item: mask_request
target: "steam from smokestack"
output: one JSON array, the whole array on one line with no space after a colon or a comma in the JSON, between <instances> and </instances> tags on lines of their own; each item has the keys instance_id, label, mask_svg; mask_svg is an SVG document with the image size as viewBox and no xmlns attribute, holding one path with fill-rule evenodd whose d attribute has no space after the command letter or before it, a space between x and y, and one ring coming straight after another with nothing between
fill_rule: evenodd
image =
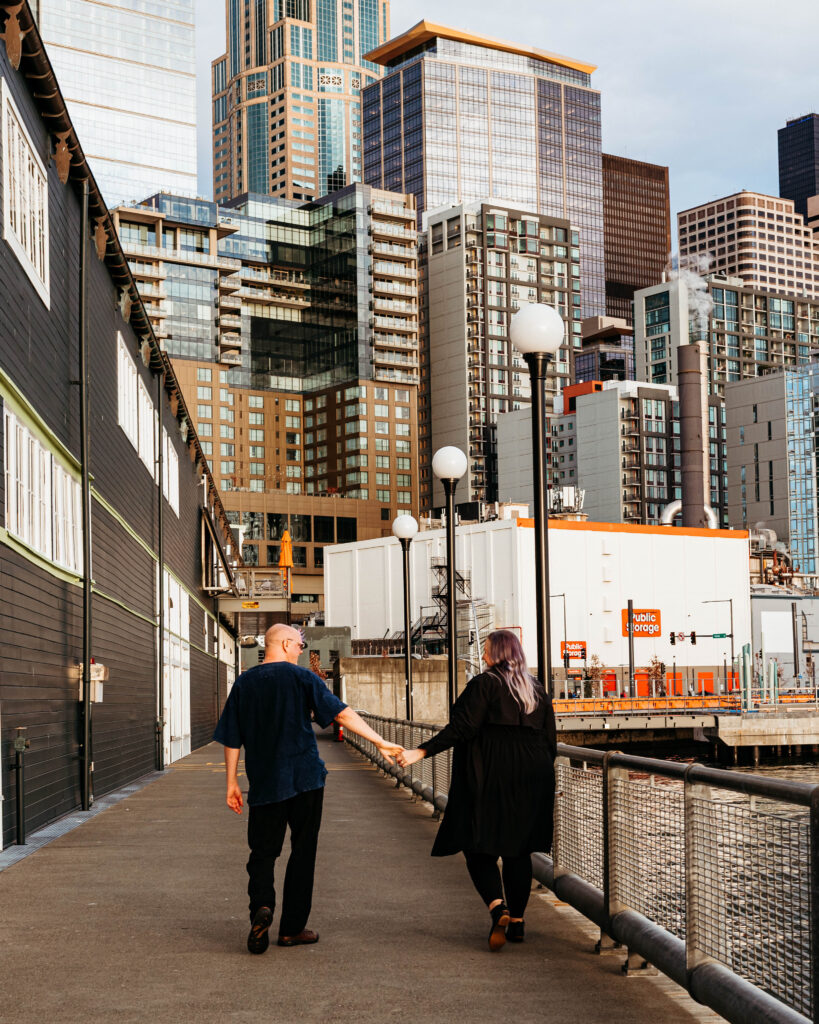
<instances>
[{"instance_id":1,"label":"steam from smokestack","mask_svg":"<svg viewBox=\"0 0 819 1024\"><path fill-rule=\"evenodd\" d=\"M708 272L713 258L710 254L704 253L681 257L670 255L666 269L668 280L678 280L685 285L688 299L690 341L699 341L707 336L708 321L713 308L713 300L707 289L707 282L703 275Z\"/></svg>"}]
</instances>

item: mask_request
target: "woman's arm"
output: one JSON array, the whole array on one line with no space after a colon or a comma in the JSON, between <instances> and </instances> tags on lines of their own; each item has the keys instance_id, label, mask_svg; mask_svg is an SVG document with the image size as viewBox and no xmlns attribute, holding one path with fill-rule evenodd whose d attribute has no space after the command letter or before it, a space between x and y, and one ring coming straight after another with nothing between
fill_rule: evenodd
<instances>
[{"instance_id":1,"label":"woman's arm","mask_svg":"<svg viewBox=\"0 0 819 1024\"><path fill-rule=\"evenodd\" d=\"M432 756L453 746L457 743L467 741L475 736L485 721L489 704L488 677L483 674L472 678L451 708L449 724L437 734L419 746L419 750L423 751L422 756Z\"/></svg>"}]
</instances>

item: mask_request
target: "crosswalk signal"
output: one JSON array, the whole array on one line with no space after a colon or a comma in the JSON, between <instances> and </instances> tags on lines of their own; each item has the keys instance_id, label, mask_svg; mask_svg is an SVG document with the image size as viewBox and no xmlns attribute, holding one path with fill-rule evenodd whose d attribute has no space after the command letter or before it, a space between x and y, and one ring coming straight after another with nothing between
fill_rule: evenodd
<instances>
[{"instance_id":1,"label":"crosswalk signal","mask_svg":"<svg viewBox=\"0 0 819 1024\"><path fill-rule=\"evenodd\" d=\"M676 645L677 639L676 634L672 631L670 634L670 644L672 645Z\"/></svg>"},{"instance_id":2,"label":"crosswalk signal","mask_svg":"<svg viewBox=\"0 0 819 1024\"><path fill-rule=\"evenodd\" d=\"M695 630L690 633L690 641L692 645L696 645L697 639Z\"/></svg>"}]
</instances>

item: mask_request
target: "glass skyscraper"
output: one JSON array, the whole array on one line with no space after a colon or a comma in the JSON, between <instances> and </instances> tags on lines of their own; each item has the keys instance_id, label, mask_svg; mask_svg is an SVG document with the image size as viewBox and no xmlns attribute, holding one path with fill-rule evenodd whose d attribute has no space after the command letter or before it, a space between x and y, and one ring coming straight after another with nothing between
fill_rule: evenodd
<instances>
[{"instance_id":1,"label":"glass skyscraper","mask_svg":"<svg viewBox=\"0 0 819 1024\"><path fill-rule=\"evenodd\" d=\"M314 199L362 180L361 90L376 79L381 69L363 56L387 38L389 19L388 0L254 0L226 0L227 53L212 64L214 199L221 203L250 192L303 201Z\"/></svg>"},{"instance_id":2,"label":"glass skyscraper","mask_svg":"<svg viewBox=\"0 0 819 1024\"><path fill-rule=\"evenodd\" d=\"M592 65L524 46L517 46L422 22L407 32L372 51L367 58L387 68L383 78L364 89L364 181L373 186L415 194L419 215L454 202L501 200L521 209L568 220L580 230L583 316L605 314L600 94L591 87Z\"/></svg>"},{"instance_id":3,"label":"glass skyscraper","mask_svg":"<svg viewBox=\"0 0 819 1024\"><path fill-rule=\"evenodd\" d=\"M139 4L131 0L112 5L102 5L85 0L39 0L40 29L75 126L94 175L108 205L134 201L162 189L184 194L197 194L194 0L150 0Z\"/></svg>"},{"instance_id":4,"label":"glass skyscraper","mask_svg":"<svg viewBox=\"0 0 819 1024\"><path fill-rule=\"evenodd\" d=\"M793 200L796 212L807 218L807 199L819 193L819 115L811 113L788 121L785 127L778 130L779 186L781 197Z\"/></svg>"}]
</instances>

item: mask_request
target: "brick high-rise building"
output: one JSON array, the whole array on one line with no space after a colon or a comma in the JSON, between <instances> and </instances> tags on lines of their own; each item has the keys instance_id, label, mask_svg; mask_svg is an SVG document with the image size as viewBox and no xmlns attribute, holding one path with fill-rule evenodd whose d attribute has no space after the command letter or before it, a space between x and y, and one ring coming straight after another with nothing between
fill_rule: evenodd
<instances>
[{"instance_id":1,"label":"brick high-rise building","mask_svg":"<svg viewBox=\"0 0 819 1024\"><path fill-rule=\"evenodd\" d=\"M380 76L380 67L364 58L364 54L387 41L389 28L389 0L263 0L252 4L226 0L227 53L212 62L214 199L220 203L250 192L300 200L315 199L362 179L362 139L361 90Z\"/></svg>"},{"instance_id":2,"label":"brick high-rise building","mask_svg":"<svg viewBox=\"0 0 819 1024\"><path fill-rule=\"evenodd\" d=\"M744 191L678 213L679 252L681 263L701 259L704 269L740 278L746 283L762 290L785 295L819 298L819 244L801 214L795 212L793 200Z\"/></svg>"},{"instance_id":3,"label":"brick high-rise building","mask_svg":"<svg viewBox=\"0 0 819 1024\"><path fill-rule=\"evenodd\" d=\"M635 290L658 283L669 260L671 249L669 173L666 167L607 154L602 154L606 315L632 321L632 302Z\"/></svg>"}]
</instances>

